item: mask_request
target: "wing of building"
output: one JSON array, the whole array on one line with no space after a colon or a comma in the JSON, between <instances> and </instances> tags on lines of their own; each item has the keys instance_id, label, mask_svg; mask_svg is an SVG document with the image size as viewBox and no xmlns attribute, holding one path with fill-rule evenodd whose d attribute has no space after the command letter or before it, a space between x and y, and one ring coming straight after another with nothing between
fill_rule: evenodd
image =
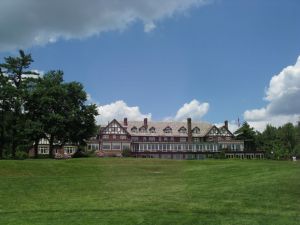
<instances>
[{"instance_id":1,"label":"wing of building","mask_svg":"<svg viewBox=\"0 0 300 225\"><path fill-rule=\"evenodd\" d=\"M262 158L264 153L258 152L244 152L244 141L235 139L234 135L228 130L228 122L225 121L224 126L220 127L204 122L195 122L188 118L186 122L158 122L148 121L146 117L143 121L129 121L126 117L122 122L115 119L110 122L105 126L101 126L98 137L88 141L87 146L89 150L96 150L100 156L121 156L124 151L129 152L131 156L140 157L178 159L202 159L207 157L211 157L224 151L225 156L231 158L237 157L242 158Z\"/></svg>"}]
</instances>

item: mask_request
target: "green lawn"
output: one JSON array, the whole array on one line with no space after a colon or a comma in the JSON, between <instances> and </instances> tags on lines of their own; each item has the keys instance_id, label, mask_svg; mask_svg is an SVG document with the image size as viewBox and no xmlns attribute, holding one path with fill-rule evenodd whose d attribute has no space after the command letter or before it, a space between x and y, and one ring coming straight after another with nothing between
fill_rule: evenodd
<instances>
[{"instance_id":1,"label":"green lawn","mask_svg":"<svg viewBox=\"0 0 300 225\"><path fill-rule=\"evenodd\" d=\"M88 159L48 160L0 161L0 224L73 224L209 224L280 224L284 225L293 224L300 224L300 163L288 161L263 161L215 160L186 161L143 159L129 159L109 158L105 159L89 158Z\"/></svg>"}]
</instances>

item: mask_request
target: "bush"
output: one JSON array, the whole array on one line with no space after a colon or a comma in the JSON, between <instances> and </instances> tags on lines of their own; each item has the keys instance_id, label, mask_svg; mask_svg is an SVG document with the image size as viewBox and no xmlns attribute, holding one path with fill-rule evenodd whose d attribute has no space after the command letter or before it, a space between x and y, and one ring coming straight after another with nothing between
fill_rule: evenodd
<instances>
[{"instance_id":1,"label":"bush","mask_svg":"<svg viewBox=\"0 0 300 225\"><path fill-rule=\"evenodd\" d=\"M85 152L81 150L77 150L72 156L72 158L82 158L89 157L89 155Z\"/></svg>"},{"instance_id":2,"label":"bush","mask_svg":"<svg viewBox=\"0 0 300 225\"><path fill-rule=\"evenodd\" d=\"M21 160L27 159L28 157L28 153L27 153L23 151L17 151L16 154L16 159Z\"/></svg>"},{"instance_id":3,"label":"bush","mask_svg":"<svg viewBox=\"0 0 300 225\"><path fill-rule=\"evenodd\" d=\"M122 156L125 157L130 157L131 155L131 150L129 149L124 149L122 152Z\"/></svg>"}]
</instances>

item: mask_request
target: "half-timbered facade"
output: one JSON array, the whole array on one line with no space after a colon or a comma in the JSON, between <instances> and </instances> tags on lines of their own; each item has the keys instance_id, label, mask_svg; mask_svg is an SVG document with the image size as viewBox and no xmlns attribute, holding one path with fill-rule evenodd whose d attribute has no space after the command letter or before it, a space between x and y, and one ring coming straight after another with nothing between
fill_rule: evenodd
<instances>
[{"instance_id":1,"label":"half-timbered facade","mask_svg":"<svg viewBox=\"0 0 300 225\"><path fill-rule=\"evenodd\" d=\"M95 150L99 152L101 156L121 156L124 151L129 151L132 156L139 157L164 158L175 159L200 159L213 156L217 153L224 151L227 157L254 158L259 158L263 157L263 153L254 153L250 155L244 152L244 142L240 140L236 140L234 136L228 129L228 122L225 121L224 126L220 127L204 122L194 122L189 118L184 122L158 122L148 121L146 117L143 121L129 121L124 117L124 121L120 122L115 119L106 125L101 127L99 134L96 139L90 140L86 143L89 150Z\"/></svg>"}]
</instances>

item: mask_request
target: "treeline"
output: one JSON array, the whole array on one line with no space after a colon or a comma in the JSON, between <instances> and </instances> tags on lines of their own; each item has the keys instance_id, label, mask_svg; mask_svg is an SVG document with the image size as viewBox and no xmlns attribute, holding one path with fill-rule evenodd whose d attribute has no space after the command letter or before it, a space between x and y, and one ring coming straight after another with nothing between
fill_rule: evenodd
<instances>
[{"instance_id":1,"label":"treeline","mask_svg":"<svg viewBox=\"0 0 300 225\"><path fill-rule=\"evenodd\" d=\"M264 131L262 132L255 131L246 121L235 133L236 137L241 140L244 140L245 144L245 151L254 151L252 150L261 151L265 151L266 157L272 159L289 159L294 156L300 157L300 122L296 125L289 123L286 124L277 128L271 125L267 125Z\"/></svg>"},{"instance_id":2,"label":"treeline","mask_svg":"<svg viewBox=\"0 0 300 225\"><path fill-rule=\"evenodd\" d=\"M35 155L37 158L38 148L38 141L42 138L47 138L50 144L49 149L49 156L53 157L53 149L54 143L59 143L61 146L68 142L84 144L84 140L94 135L96 130L95 116L98 115L96 106L92 104L87 104L87 95L82 84L77 82L64 82L63 77L63 72L59 70L48 71L45 75L40 75L34 71L29 70L33 60L30 54L26 54L20 49L19 56L13 57L9 56L4 58L4 62L0 64L0 158L16 158L20 155L27 154L31 148L34 148Z\"/></svg>"}]
</instances>

